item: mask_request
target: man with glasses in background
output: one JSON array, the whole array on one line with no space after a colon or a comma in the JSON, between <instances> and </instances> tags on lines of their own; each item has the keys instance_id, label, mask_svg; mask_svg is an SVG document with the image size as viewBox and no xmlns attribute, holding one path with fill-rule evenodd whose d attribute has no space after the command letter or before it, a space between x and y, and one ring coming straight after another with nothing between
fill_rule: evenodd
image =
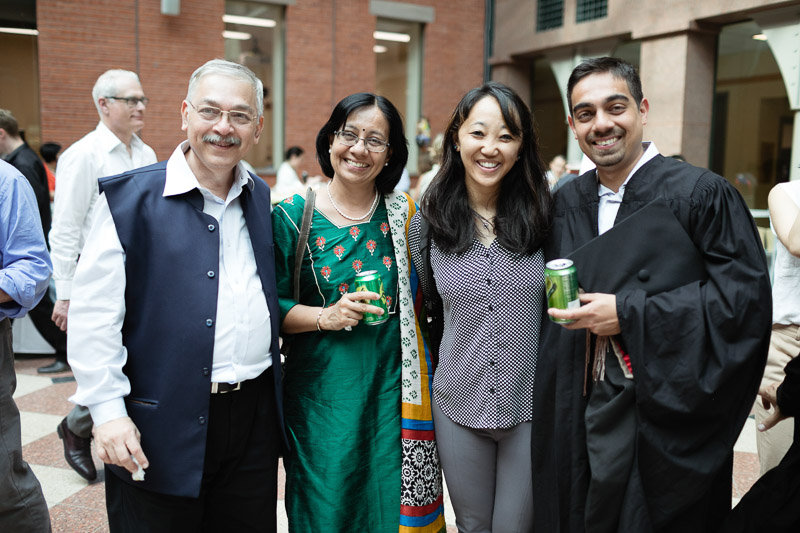
<instances>
[{"instance_id":1,"label":"man with glasses in background","mask_svg":"<svg viewBox=\"0 0 800 533\"><path fill-rule=\"evenodd\" d=\"M148 101L136 73L123 70L108 70L98 78L92 91L92 97L100 117L100 122L94 130L70 146L59 159L52 225L49 238L54 269L56 296L52 319L61 330L68 331L67 315L72 297L71 287L76 266L91 225L92 215L98 196L98 179L155 163L157 159L155 152L136 135L144 126L144 116ZM80 475L91 482L97 475L91 455L92 422L88 409L78 404L58 426L58 435L63 441L65 457L69 465ZM54 373L70 370L66 360L59 358L51 365L38 369L39 373Z\"/></svg>"},{"instance_id":2,"label":"man with glasses in background","mask_svg":"<svg viewBox=\"0 0 800 533\"><path fill-rule=\"evenodd\" d=\"M246 67L223 60L212 60L194 72L181 108L182 128L188 136L164 163L101 179L96 214L76 271L70 309L69 360L79 385L73 401L89 407L94 421L97 453L105 463L106 500L111 532L228 531L275 532L278 453L283 427L280 377L278 335L278 306L268 188L260 178L247 172L241 162L248 150L258 142L263 126L262 82Z\"/></svg>"}]
</instances>

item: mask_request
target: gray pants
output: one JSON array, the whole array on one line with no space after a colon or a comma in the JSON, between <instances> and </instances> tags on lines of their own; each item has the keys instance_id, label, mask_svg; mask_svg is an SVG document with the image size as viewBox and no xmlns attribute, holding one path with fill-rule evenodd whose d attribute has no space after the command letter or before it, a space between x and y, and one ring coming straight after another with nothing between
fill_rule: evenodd
<instances>
[{"instance_id":1,"label":"gray pants","mask_svg":"<svg viewBox=\"0 0 800 533\"><path fill-rule=\"evenodd\" d=\"M3 318L0 322L0 531L19 533L38 533L51 531L49 512L38 480L26 462L22 460L20 417L18 409L13 399L16 384L10 320Z\"/></svg>"},{"instance_id":2,"label":"gray pants","mask_svg":"<svg viewBox=\"0 0 800 533\"><path fill-rule=\"evenodd\" d=\"M67 414L67 426L72 433L82 438L92 438L92 432L93 424L90 413L88 408L80 405L75 405L71 411Z\"/></svg>"},{"instance_id":3,"label":"gray pants","mask_svg":"<svg viewBox=\"0 0 800 533\"><path fill-rule=\"evenodd\" d=\"M526 533L532 531L533 519L531 460L530 450L531 434L531 422L526 422L507 429L474 429L459 425L448 418L433 400L433 415L437 445L450 497L456 517L456 523L459 533Z\"/></svg>"}]
</instances>

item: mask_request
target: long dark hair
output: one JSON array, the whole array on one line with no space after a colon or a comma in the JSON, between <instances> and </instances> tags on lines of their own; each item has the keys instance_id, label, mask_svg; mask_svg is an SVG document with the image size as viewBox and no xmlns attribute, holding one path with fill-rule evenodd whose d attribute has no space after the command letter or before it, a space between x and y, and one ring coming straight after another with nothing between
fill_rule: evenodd
<instances>
[{"instance_id":1,"label":"long dark hair","mask_svg":"<svg viewBox=\"0 0 800 533\"><path fill-rule=\"evenodd\" d=\"M328 120L318 133L316 140L317 159L324 174L330 178L334 178L334 171L330 161L330 154L329 149L333 141L334 132L340 129L352 113L364 107L376 107L380 109L389 124L389 147L390 155L387 164L376 178L375 185L380 194L384 194L392 191L399 181L408 158L408 151L402 118L393 104L385 97L369 93L356 93L346 97L337 104Z\"/></svg>"},{"instance_id":2,"label":"long dark hair","mask_svg":"<svg viewBox=\"0 0 800 533\"><path fill-rule=\"evenodd\" d=\"M527 106L511 88L496 82L490 82L468 92L455 108L446 130L440 169L422 200L422 212L429 222L431 235L440 249L448 253L460 253L468 249L476 232L465 183L465 169L459 153L455 148L460 128L477 102L486 97L493 97L498 103L509 132L522 141L518 160L502 180L498 197L495 228L498 241L504 248L515 253L532 254L540 247L549 229L552 200L547 183L544 165L540 157L532 114Z\"/></svg>"}]
</instances>

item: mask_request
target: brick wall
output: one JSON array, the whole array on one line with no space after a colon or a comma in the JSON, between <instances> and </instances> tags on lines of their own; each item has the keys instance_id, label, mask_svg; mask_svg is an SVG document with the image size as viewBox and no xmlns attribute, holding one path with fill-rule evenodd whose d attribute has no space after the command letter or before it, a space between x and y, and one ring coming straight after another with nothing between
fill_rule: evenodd
<instances>
[{"instance_id":1,"label":"brick wall","mask_svg":"<svg viewBox=\"0 0 800 533\"><path fill-rule=\"evenodd\" d=\"M321 173L315 162L315 150L314 146L316 134L327 119L335 102L332 90L334 71L333 66L333 34L334 28L332 23L333 3L328 0L306 0L286 8L285 129L285 146L301 146L306 151L304 167L313 174Z\"/></svg>"},{"instance_id":2,"label":"brick wall","mask_svg":"<svg viewBox=\"0 0 800 533\"><path fill-rule=\"evenodd\" d=\"M39 60L43 139L60 143L65 147L95 128L99 118L91 97L91 90L98 76L111 67L137 71L136 19L138 14L138 72L145 92L151 99L142 136L155 150L160 160L166 158L185 135L180 129L180 104L186 93L189 76L201 63L224 54L222 37L224 0L195 0L183 3L181 15L177 17L162 15L158 0L85 0L65 2L58 0L37 0L37 20L39 31Z\"/></svg>"},{"instance_id":3,"label":"brick wall","mask_svg":"<svg viewBox=\"0 0 800 533\"><path fill-rule=\"evenodd\" d=\"M443 131L456 104L467 91L481 84L483 77L483 61L485 4L484 0L461 0L456 3L449 0L434 0L429 2L414 2L420 4L430 5L435 8L436 17L435 22L426 26L424 34L425 47L424 52L422 114L430 120L432 137Z\"/></svg>"},{"instance_id":4,"label":"brick wall","mask_svg":"<svg viewBox=\"0 0 800 533\"><path fill-rule=\"evenodd\" d=\"M165 159L185 136L180 129L179 106L185 94L190 73L207 60L224 55L223 28L224 0L183 0L179 17L161 15L159 0L39 0L37 4L42 131L43 140L59 142L66 147L95 127L99 118L91 100L91 89L98 76L109 68L137 69L137 46L136 19L138 15L138 71L146 93L151 99L142 136L155 149L160 159ZM315 160L314 138L338 100L353 92L375 90L375 59L372 49L376 17L369 13L369 0L300 0L286 8L285 146L300 145L307 151L306 166L311 173L320 172ZM433 134L441 131L462 93L481 83L483 66L484 0L419 0L413 3L435 7L435 21L425 27L422 113L430 118Z\"/></svg>"}]
</instances>

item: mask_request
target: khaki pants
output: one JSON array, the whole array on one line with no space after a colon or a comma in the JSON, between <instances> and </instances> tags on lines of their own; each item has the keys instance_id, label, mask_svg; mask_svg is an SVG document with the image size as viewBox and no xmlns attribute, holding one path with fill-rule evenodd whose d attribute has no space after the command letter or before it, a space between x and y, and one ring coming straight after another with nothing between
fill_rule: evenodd
<instances>
[{"instance_id":1,"label":"khaki pants","mask_svg":"<svg viewBox=\"0 0 800 533\"><path fill-rule=\"evenodd\" d=\"M800 352L800 325L789 325L773 324L768 359L762 382L762 386L776 381L781 382L785 379L784 366ZM790 418L782 421L766 432L757 432L756 438L760 467L761 476L779 463L793 442L794 419ZM775 409L764 410L760 396L756 401L754 410L757 424L761 423Z\"/></svg>"}]
</instances>

